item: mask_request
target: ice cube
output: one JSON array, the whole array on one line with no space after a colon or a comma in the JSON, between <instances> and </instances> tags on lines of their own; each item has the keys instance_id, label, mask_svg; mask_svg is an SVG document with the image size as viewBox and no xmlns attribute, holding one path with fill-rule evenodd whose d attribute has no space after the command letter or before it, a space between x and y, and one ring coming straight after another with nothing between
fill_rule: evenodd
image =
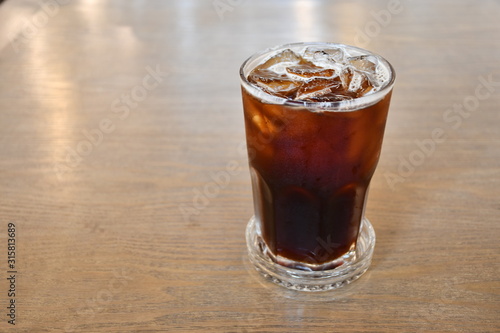
<instances>
[{"instance_id":1,"label":"ice cube","mask_svg":"<svg viewBox=\"0 0 500 333\"><path fill-rule=\"evenodd\" d=\"M304 78L319 77L332 77L336 72L332 69L327 69L320 67L316 66L313 64L304 64L300 65L290 66L286 68L286 71L291 74L297 75Z\"/></svg>"},{"instance_id":2,"label":"ice cube","mask_svg":"<svg viewBox=\"0 0 500 333\"><path fill-rule=\"evenodd\" d=\"M322 95L312 96L303 99L304 101L315 102L335 102L340 101L351 100L356 97L351 95L353 95L353 94L349 92L345 93L345 92L340 93L330 92Z\"/></svg>"},{"instance_id":3,"label":"ice cube","mask_svg":"<svg viewBox=\"0 0 500 333\"><path fill-rule=\"evenodd\" d=\"M330 59L336 62L340 62L340 63L344 62L345 58L345 53L343 49L341 48L332 48L323 50L329 57Z\"/></svg>"},{"instance_id":4,"label":"ice cube","mask_svg":"<svg viewBox=\"0 0 500 333\"><path fill-rule=\"evenodd\" d=\"M285 98L293 98L296 92L299 88L302 82L295 81L290 78L285 74L279 74L271 70L265 69L256 69L249 74L248 80L253 83L260 87L266 91L274 95Z\"/></svg>"},{"instance_id":5,"label":"ice cube","mask_svg":"<svg viewBox=\"0 0 500 333\"><path fill-rule=\"evenodd\" d=\"M261 115L255 114L252 118L252 124L257 128L260 133L266 137L269 137L273 135L276 131L276 129L273 122L266 118Z\"/></svg>"},{"instance_id":6,"label":"ice cube","mask_svg":"<svg viewBox=\"0 0 500 333\"><path fill-rule=\"evenodd\" d=\"M364 95L374 88L373 87L373 86L368 78L366 73L354 70L353 73L352 77L349 84L348 91L349 91L356 94L356 98Z\"/></svg>"},{"instance_id":7,"label":"ice cube","mask_svg":"<svg viewBox=\"0 0 500 333\"><path fill-rule=\"evenodd\" d=\"M322 49L315 47L307 47L303 53L303 55L306 59L313 60L315 56L318 53L320 56L322 52Z\"/></svg>"},{"instance_id":8,"label":"ice cube","mask_svg":"<svg viewBox=\"0 0 500 333\"><path fill-rule=\"evenodd\" d=\"M317 64L321 64L325 65L331 63L340 63L344 62L345 58L345 53L343 49L339 48L335 48L321 49L313 47L305 49L304 55L306 58L311 60Z\"/></svg>"},{"instance_id":9,"label":"ice cube","mask_svg":"<svg viewBox=\"0 0 500 333\"><path fill-rule=\"evenodd\" d=\"M325 95L338 91L341 86L340 78L336 77L334 78L314 78L310 80L303 83L297 91L296 100L310 100L313 98L318 98Z\"/></svg>"},{"instance_id":10,"label":"ice cube","mask_svg":"<svg viewBox=\"0 0 500 333\"><path fill-rule=\"evenodd\" d=\"M339 75L342 85L342 86L346 91L348 90L353 76L354 70L350 67L344 67L340 73L340 75Z\"/></svg>"},{"instance_id":11,"label":"ice cube","mask_svg":"<svg viewBox=\"0 0 500 333\"><path fill-rule=\"evenodd\" d=\"M275 96L302 101L327 102L347 100L359 97L378 89L381 75L377 57L372 55L351 56L342 48L333 47L324 49L317 47L308 47L300 54L288 49L279 52L254 69L248 76L249 81L264 91Z\"/></svg>"},{"instance_id":12,"label":"ice cube","mask_svg":"<svg viewBox=\"0 0 500 333\"><path fill-rule=\"evenodd\" d=\"M348 63L352 66L357 70L365 72L371 74L375 74L376 72L378 61L376 57L369 55L360 55L362 56L350 57L348 59Z\"/></svg>"},{"instance_id":13,"label":"ice cube","mask_svg":"<svg viewBox=\"0 0 500 333\"><path fill-rule=\"evenodd\" d=\"M288 63L289 63L289 65L293 64L297 64L304 59L298 55L290 49L286 49L281 52L273 56L267 60L267 61L260 65L255 68L258 69L268 69L277 64Z\"/></svg>"}]
</instances>

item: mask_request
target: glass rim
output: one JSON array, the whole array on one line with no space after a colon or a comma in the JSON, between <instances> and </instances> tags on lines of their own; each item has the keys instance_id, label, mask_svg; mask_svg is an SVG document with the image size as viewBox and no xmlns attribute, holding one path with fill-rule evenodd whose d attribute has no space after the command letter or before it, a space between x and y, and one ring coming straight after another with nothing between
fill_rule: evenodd
<instances>
[{"instance_id":1,"label":"glass rim","mask_svg":"<svg viewBox=\"0 0 500 333\"><path fill-rule=\"evenodd\" d=\"M279 45L265 49L255 53L245 60L241 66L239 71L241 84L249 93L267 103L287 106L305 108L311 111L347 112L359 110L370 106L383 99L386 95L390 93L394 85L396 74L392 65L383 57L375 53L362 48L341 43L321 42L299 42L295 43L290 43ZM342 47L348 50L353 50L362 54L374 56L386 67L389 75L389 80L376 92L349 100L336 101L330 102L320 102L298 101L276 96L266 92L249 82L247 78L247 73L258 65L262 63L266 56L279 50L288 48L307 47L307 46L332 47ZM259 58L260 62L253 64ZM249 70L250 65L254 65Z\"/></svg>"}]
</instances>

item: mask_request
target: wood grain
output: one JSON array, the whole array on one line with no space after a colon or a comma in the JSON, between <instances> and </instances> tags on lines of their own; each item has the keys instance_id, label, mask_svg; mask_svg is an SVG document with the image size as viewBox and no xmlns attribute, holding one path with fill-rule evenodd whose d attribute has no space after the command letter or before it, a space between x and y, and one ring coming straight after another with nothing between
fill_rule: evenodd
<instances>
[{"instance_id":1,"label":"wood grain","mask_svg":"<svg viewBox=\"0 0 500 333\"><path fill-rule=\"evenodd\" d=\"M370 1L82 1L53 1L7 0L0 5L0 27L0 250L0 332L500 332L500 242L500 111L500 3L496 1L399 1ZM254 272L247 259L244 231L253 209L246 156L241 148L244 132L238 73L239 65L254 52L270 46L297 41L333 41L365 47L383 55L396 67L397 76L381 160L371 187L367 215L376 229L377 241L373 263L367 274L354 284L336 292L317 294L296 293L267 283ZM16 326L8 324L7 226L10 221L16 225ZM438 142L432 140L436 128L444 137ZM401 165L411 160L409 170Z\"/></svg>"}]
</instances>

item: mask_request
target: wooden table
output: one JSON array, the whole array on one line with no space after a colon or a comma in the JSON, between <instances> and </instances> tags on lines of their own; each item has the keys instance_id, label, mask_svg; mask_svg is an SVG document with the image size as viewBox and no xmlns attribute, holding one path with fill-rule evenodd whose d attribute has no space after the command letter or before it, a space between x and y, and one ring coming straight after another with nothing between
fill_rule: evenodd
<instances>
[{"instance_id":1,"label":"wooden table","mask_svg":"<svg viewBox=\"0 0 500 333\"><path fill-rule=\"evenodd\" d=\"M0 303L0 332L500 332L500 128L500 1L411 1L407 0L353 1L142 1L46 0L5 0L0 6ZM263 281L248 262L243 231L253 211L249 176L244 147L244 132L238 73L240 64L251 54L266 47L296 41L333 41L361 46L382 54L393 63L398 74L381 159L371 187L367 213L378 235L372 266L360 280L342 290L325 293L300 293L286 290ZM15 264L8 266L8 238L14 238ZM10 313L15 313L15 326L8 323Z\"/></svg>"}]
</instances>

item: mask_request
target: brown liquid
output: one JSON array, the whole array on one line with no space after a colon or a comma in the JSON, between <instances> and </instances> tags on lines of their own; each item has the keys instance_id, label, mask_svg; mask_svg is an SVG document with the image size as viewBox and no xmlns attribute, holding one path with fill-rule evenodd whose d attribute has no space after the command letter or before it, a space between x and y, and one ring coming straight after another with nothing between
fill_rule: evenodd
<instances>
[{"instance_id":1,"label":"brown liquid","mask_svg":"<svg viewBox=\"0 0 500 333\"><path fill-rule=\"evenodd\" d=\"M379 158L391 93L376 104L361 110L346 112L312 112L302 107L292 107L261 102L242 88L247 141L254 195L255 216L260 223L262 236L273 255L308 264L323 264L339 258L355 245L363 213L368 186Z\"/></svg>"}]
</instances>

